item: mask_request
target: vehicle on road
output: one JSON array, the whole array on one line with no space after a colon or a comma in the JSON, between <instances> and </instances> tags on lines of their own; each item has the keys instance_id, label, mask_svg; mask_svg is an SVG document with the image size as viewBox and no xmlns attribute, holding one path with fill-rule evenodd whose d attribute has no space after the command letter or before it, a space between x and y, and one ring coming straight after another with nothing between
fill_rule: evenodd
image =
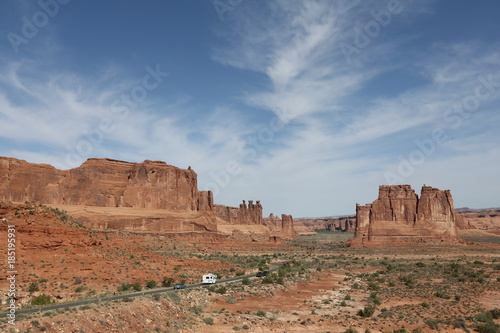
<instances>
[{"instance_id":1,"label":"vehicle on road","mask_svg":"<svg viewBox=\"0 0 500 333\"><path fill-rule=\"evenodd\" d=\"M205 284L215 284L217 280L217 275L213 274L206 274L202 276L202 283Z\"/></svg>"},{"instance_id":2,"label":"vehicle on road","mask_svg":"<svg viewBox=\"0 0 500 333\"><path fill-rule=\"evenodd\" d=\"M261 271L257 273L256 276L257 277L263 277L268 275L269 273L269 271Z\"/></svg>"},{"instance_id":3,"label":"vehicle on road","mask_svg":"<svg viewBox=\"0 0 500 333\"><path fill-rule=\"evenodd\" d=\"M185 289L186 287L187 286L181 283L178 283L174 285L174 289Z\"/></svg>"}]
</instances>

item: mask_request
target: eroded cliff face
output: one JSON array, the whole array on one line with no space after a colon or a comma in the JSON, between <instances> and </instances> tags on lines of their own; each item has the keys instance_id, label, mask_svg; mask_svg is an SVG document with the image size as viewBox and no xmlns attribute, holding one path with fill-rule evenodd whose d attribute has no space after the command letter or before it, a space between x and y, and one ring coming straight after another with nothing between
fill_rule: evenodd
<instances>
[{"instance_id":1,"label":"eroded cliff face","mask_svg":"<svg viewBox=\"0 0 500 333\"><path fill-rule=\"evenodd\" d=\"M48 205L69 211L77 218L88 226L97 229L121 229L140 232L217 232L217 219L213 211L213 197L211 191L197 191L197 174L191 169L181 169L159 161L145 161L141 163L132 163L108 159L90 159L77 168L69 170L59 170L49 165L32 163L12 158L0 157L0 201L13 202L34 202Z\"/></svg>"},{"instance_id":2,"label":"eroded cliff face","mask_svg":"<svg viewBox=\"0 0 500 333\"><path fill-rule=\"evenodd\" d=\"M90 159L77 168L69 170L59 170L49 165L41 164L33 164L13 158L0 157L0 200L16 202L23 202L27 201L48 204L77 205L108 207L128 207L150 209L185 210L194 211L205 211L213 209L213 199L210 192L199 192L197 188L197 174L192 170L187 170L178 168L159 161L145 161L141 163L132 163L108 159Z\"/></svg>"},{"instance_id":3,"label":"eroded cliff face","mask_svg":"<svg viewBox=\"0 0 500 333\"><path fill-rule=\"evenodd\" d=\"M311 231L319 229L334 231L340 231L344 232L355 231L356 225L356 220L355 216L347 216L343 217L333 217L311 218L303 218L293 221L296 225L300 222Z\"/></svg>"},{"instance_id":4,"label":"eroded cliff face","mask_svg":"<svg viewBox=\"0 0 500 333\"><path fill-rule=\"evenodd\" d=\"M254 225L262 225L262 206L258 200L254 205L253 200L249 200L248 205L247 205L245 199L238 207L234 207L222 205L214 205L214 209L217 216L223 220L231 224Z\"/></svg>"},{"instance_id":5,"label":"eroded cliff face","mask_svg":"<svg viewBox=\"0 0 500 333\"><path fill-rule=\"evenodd\" d=\"M352 245L375 243L410 242L435 241L455 241L459 239L457 235L457 226L452 196L449 190L444 191L423 185L420 198L409 185L381 185L379 189L379 198L372 203L363 206L356 204L356 232L352 241Z\"/></svg>"},{"instance_id":6,"label":"eroded cliff face","mask_svg":"<svg viewBox=\"0 0 500 333\"><path fill-rule=\"evenodd\" d=\"M229 224L224 226L219 226L219 230L224 230L227 232L232 232L232 235L243 233L263 235L269 239L288 238L298 237L294 227L292 215L283 214L280 219L272 214L267 218L263 218L262 214L263 210L260 201L254 202L250 199L247 204L244 200L238 207L234 207L222 205L214 205L214 211L216 216Z\"/></svg>"}]
</instances>

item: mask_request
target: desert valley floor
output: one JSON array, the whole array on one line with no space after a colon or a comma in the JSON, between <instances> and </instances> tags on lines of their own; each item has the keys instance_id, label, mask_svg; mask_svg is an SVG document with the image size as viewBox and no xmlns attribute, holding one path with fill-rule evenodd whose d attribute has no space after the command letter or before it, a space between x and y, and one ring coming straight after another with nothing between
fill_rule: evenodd
<instances>
[{"instance_id":1,"label":"desert valley floor","mask_svg":"<svg viewBox=\"0 0 500 333\"><path fill-rule=\"evenodd\" d=\"M199 283L201 275L211 271L223 278L254 273L284 264L279 270L265 277L256 277L236 282L183 290L59 310L17 315L14 327L2 318L0 329L6 332L265 332L493 332L499 322L500 292L500 236L481 230L461 230L460 234L467 242L451 244L431 243L362 247L347 247L347 240L353 236L353 232L322 231L293 239L264 242L237 240L215 233L189 232L165 235L122 231L93 231L58 209L38 204L3 204L0 211L6 220L15 222L17 230L19 306L28 307L35 299L49 303L59 303L126 293L157 288L179 282L190 284ZM1 279L0 290L8 290L7 279ZM1 307L5 310L7 300L4 294ZM6 232L2 225L1 238L6 239ZM2 270L7 271L6 263L2 262Z\"/></svg>"}]
</instances>

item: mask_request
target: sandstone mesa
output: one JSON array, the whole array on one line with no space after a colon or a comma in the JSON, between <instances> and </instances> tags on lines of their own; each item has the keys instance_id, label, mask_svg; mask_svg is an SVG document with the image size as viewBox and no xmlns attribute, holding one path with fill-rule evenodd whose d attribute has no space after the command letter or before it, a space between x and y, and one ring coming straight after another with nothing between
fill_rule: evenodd
<instances>
[{"instance_id":1,"label":"sandstone mesa","mask_svg":"<svg viewBox=\"0 0 500 333\"><path fill-rule=\"evenodd\" d=\"M428 186L423 185L420 198L409 185L381 185L379 189L379 197L373 203L362 206L357 203L356 210L356 232L351 245L361 245L383 243L406 242L449 241L460 241L457 231L459 225L464 225L463 217L457 218L454 207L452 196L449 190L441 190Z\"/></svg>"},{"instance_id":2,"label":"sandstone mesa","mask_svg":"<svg viewBox=\"0 0 500 333\"><path fill-rule=\"evenodd\" d=\"M183 169L158 161L145 161L140 164L109 159L90 158L79 167L68 170L59 170L48 164L34 164L14 158L0 157L0 201L13 202L34 202L63 208L76 218L95 229L118 229L147 232L221 232L231 234L240 232L259 235L259 240L268 240L272 237L296 237L292 217L284 214L280 224L266 223L262 216L262 207L259 201L255 204L250 200L248 206L244 203L237 208L219 205L214 205L212 191L198 191L197 175L191 168Z\"/></svg>"}]
</instances>

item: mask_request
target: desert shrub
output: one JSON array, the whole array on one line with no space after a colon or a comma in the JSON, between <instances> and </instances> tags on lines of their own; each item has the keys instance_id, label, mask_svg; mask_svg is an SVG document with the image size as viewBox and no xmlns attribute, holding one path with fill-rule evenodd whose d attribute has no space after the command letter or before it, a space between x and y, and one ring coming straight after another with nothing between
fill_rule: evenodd
<instances>
[{"instance_id":1,"label":"desert shrub","mask_svg":"<svg viewBox=\"0 0 500 333\"><path fill-rule=\"evenodd\" d=\"M464 319L462 318L456 318L452 323L453 327L456 328L461 328L465 330L467 333L467 326Z\"/></svg>"},{"instance_id":2,"label":"desert shrub","mask_svg":"<svg viewBox=\"0 0 500 333\"><path fill-rule=\"evenodd\" d=\"M242 279L242 284L245 285L250 285L251 283L250 279L247 277L246 277Z\"/></svg>"},{"instance_id":3,"label":"desert shrub","mask_svg":"<svg viewBox=\"0 0 500 333\"><path fill-rule=\"evenodd\" d=\"M203 312L203 308L200 306L194 306L190 308L191 311L197 315L201 314Z\"/></svg>"},{"instance_id":4,"label":"desert shrub","mask_svg":"<svg viewBox=\"0 0 500 333\"><path fill-rule=\"evenodd\" d=\"M376 307L374 306L368 305L363 308L365 309L360 309L357 314L359 314L357 315L365 318L370 317L375 313Z\"/></svg>"},{"instance_id":5,"label":"desert shrub","mask_svg":"<svg viewBox=\"0 0 500 333\"><path fill-rule=\"evenodd\" d=\"M273 273L266 276L262 279L262 283L265 284L284 284L284 282L283 277L281 277L277 274L275 273Z\"/></svg>"},{"instance_id":6,"label":"desert shrub","mask_svg":"<svg viewBox=\"0 0 500 333\"><path fill-rule=\"evenodd\" d=\"M351 300L351 296L350 295L346 295L344 298L344 300Z\"/></svg>"},{"instance_id":7,"label":"desert shrub","mask_svg":"<svg viewBox=\"0 0 500 333\"><path fill-rule=\"evenodd\" d=\"M124 283L118 287L118 291L120 292L123 291L127 291L131 289L132 287L132 285L128 283Z\"/></svg>"},{"instance_id":8,"label":"desert shrub","mask_svg":"<svg viewBox=\"0 0 500 333\"><path fill-rule=\"evenodd\" d=\"M475 323L474 327L477 332L484 333L500 333L500 326L492 322L486 322L488 323L476 324Z\"/></svg>"},{"instance_id":9,"label":"desert shrub","mask_svg":"<svg viewBox=\"0 0 500 333\"><path fill-rule=\"evenodd\" d=\"M344 333L359 333L358 331L352 328L349 328L345 330Z\"/></svg>"},{"instance_id":10,"label":"desert shrub","mask_svg":"<svg viewBox=\"0 0 500 333\"><path fill-rule=\"evenodd\" d=\"M378 286L379 285L373 282L369 282L368 287L371 290L375 291L379 291L380 289L380 287Z\"/></svg>"},{"instance_id":11,"label":"desert shrub","mask_svg":"<svg viewBox=\"0 0 500 333\"><path fill-rule=\"evenodd\" d=\"M413 288L411 287L415 286L416 282L414 278L410 276L400 276L399 278L404 284L410 288Z\"/></svg>"},{"instance_id":12,"label":"desert shrub","mask_svg":"<svg viewBox=\"0 0 500 333\"><path fill-rule=\"evenodd\" d=\"M491 310L490 309L489 313L493 320L494 319L499 319L500 317L500 310L499 308L495 308Z\"/></svg>"},{"instance_id":13,"label":"desert shrub","mask_svg":"<svg viewBox=\"0 0 500 333\"><path fill-rule=\"evenodd\" d=\"M140 282L135 282L131 284L132 289L136 291L140 291L142 290L142 286L141 286Z\"/></svg>"},{"instance_id":14,"label":"desert shrub","mask_svg":"<svg viewBox=\"0 0 500 333\"><path fill-rule=\"evenodd\" d=\"M33 293L39 291L39 286L37 282L32 282L29 286L28 290L31 295Z\"/></svg>"},{"instance_id":15,"label":"desert shrub","mask_svg":"<svg viewBox=\"0 0 500 333\"><path fill-rule=\"evenodd\" d=\"M439 324L442 323L444 323L444 320L440 319L427 319L426 321L425 319L425 324L429 326L432 329L437 330L439 328Z\"/></svg>"},{"instance_id":16,"label":"desert shrub","mask_svg":"<svg viewBox=\"0 0 500 333\"><path fill-rule=\"evenodd\" d=\"M31 304L41 306L53 303L51 300L51 297L48 295L42 294L36 297L35 297L31 300Z\"/></svg>"},{"instance_id":17,"label":"desert shrub","mask_svg":"<svg viewBox=\"0 0 500 333\"><path fill-rule=\"evenodd\" d=\"M213 325L214 321L214 319L210 317L205 317L203 320L204 323L208 325Z\"/></svg>"},{"instance_id":18,"label":"desert shrub","mask_svg":"<svg viewBox=\"0 0 500 333\"><path fill-rule=\"evenodd\" d=\"M148 289L152 289L156 287L157 283L156 281L152 280L146 282L146 286Z\"/></svg>"},{"instance_id":19,"label":"desert shrub","mask_svg":"<svg viewBox=\"0 0 500 333\"><path fill-rule=\"evenodd\" d=\"M85 286L81 285L82 286L78 286L75 290L75 292L79 293L80 292L84 291L86 288Z\"/></svg>"},{"instance_id":20,"label":"desert shrub","mask_svg":"<svg viewBox=\"0 0 500 333\"><path fill-rule=\"evenodd\" d=\"M381 312L378 316L378 317L383 318L390 318L394 316L394 313L390 311L383 311L385 312Z\"/></svg>"},{"instance_id":21,"label":"desert shrub","mask_svg":"<svg viewBox=\"0 0 500 333\"><path fill-rule=\"evenodd\" d=\"M430 306L430 304L426 302L422 302L420 305L425 308L429 308Z\"/></svg>"},{"instance_id":22,"label":"desert shrub","mask_svg":"<svg viewBox=\"0 0 500 333\"><path fill-rule=\"evenodd\" d=\"M435 292L434 296L439 298L446 299L450 299L450 296L443 292L439 291L437 292Z\"/></svg>"},{"instance_id":23,"label":"desert shrub","mask_svg":"<svg viewBox=\"0 0 500 333\"><path fill-rule=\"evenodd\" d=\"M215 291L220 294L225 294L227 291L227 287L223 286L221 286Z\"/></svg>"},{"instance_id":24,"label":"desert shrub","mask_svg":"<svg viewBox=\"0 0 500 333\"><path fill-rule=\"evenodd\" d=\"M163 277L162 283L162 287L168 288L169 287L170 287L174 284L175 280L174 278L168 277Z\"/></svg>"},{"instance_id":25,"label":"desert shrub","mask_svg":"<svg viewBox=\"0 0 500 333\"><path fill-rule=\"evenodd\" d=\"M260 317L264 317L266 316L266 312L265 312L261 310L260 310L258 311L257 311L256 315Z\"/></svg>"}]
</instances>

